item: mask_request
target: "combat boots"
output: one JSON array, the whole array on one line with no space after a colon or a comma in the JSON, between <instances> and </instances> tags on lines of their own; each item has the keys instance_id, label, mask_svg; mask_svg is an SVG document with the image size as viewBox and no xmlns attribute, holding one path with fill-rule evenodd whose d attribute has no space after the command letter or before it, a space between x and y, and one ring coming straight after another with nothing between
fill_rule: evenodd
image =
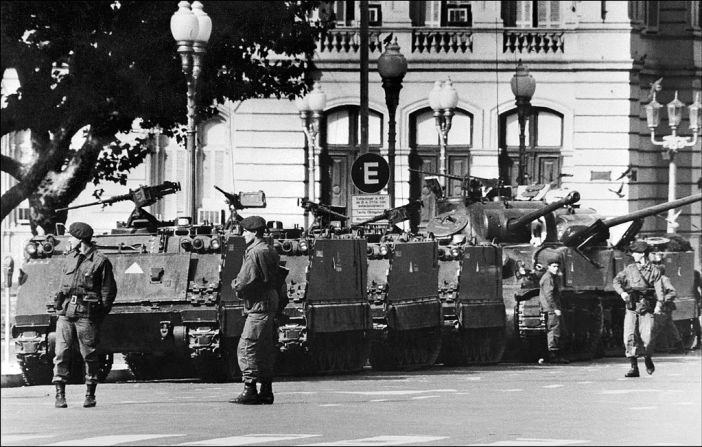
<instances>
[{"instance_id":1,"label":"combat boots","mask_svg":"<svg viewBox=\"0 0 702 447\"><path fill-rule=\"evenodd\" d=\"M631 366L629 370L625 375L625 377L629 378L630 377L639 377L639 371L638 367L637 358L635 357L629 357L630 362Z\"/></svg>"},{"instance_id":2,"label":"combat boots","mask_svg":"<svg viewBox=\"0 0 702 447\"><path fill-rule=\"evenodd\" d=\"M88 383L86 393L84 404L83 402L83 407L87 408L96 407L95 389L96 390L97 383Z\"/></svg>"},{"instance_id":3,"label":"combat boots","mask_svg":"<svg viewBox=\"0 0 702 447\"><path fill-rule=\"evenodd\" d=\"M261 387L259 395L259 399L260 403L265 404L273 404L274 400L274 396L272 390L272 380L261 380Z\"/></svg>"},{"instance_id":4,"label":"combat boots","mask_svg":"<svg viewBox=\"0 0 702 447\"><path fill-rule=\"evenodd\" d=\"M65 397L65 382L55 382L56 388L55 408L67 408L67 403Z\"/></svg>"},{"instance_id":5,"label":"combat boots","mask_svg":"<svg viewBox=\"0 0 702 447\"><path fill-rule=\"evenodd\" d=\"M228 401L232 403L248 405L260 404L259 396L256 387L256 382L246 382L243 391L235 398Z\"/></svg>"},{"instance_id":6,"label":"combat boots","mask_svg":"<svg viewBox=\"0 0 702 447\"><path fill-rule=\"evenodd\" d=\"M651 376L653 374L655 370L655 366L650 356L645 356L644 359L645 364L647 373Z\"/></svg>"}]
</instances>

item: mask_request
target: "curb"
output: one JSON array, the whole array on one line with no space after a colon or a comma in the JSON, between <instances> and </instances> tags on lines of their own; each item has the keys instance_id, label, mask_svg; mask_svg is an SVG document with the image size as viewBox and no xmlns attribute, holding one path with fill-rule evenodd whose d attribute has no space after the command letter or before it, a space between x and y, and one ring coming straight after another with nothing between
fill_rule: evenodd
<instances>
[{"instance_id":1,"label":"curb","mask_svg":"<svg viewBox=\"0 0 702 447\"><path fill-rule=\"evenodd\" d=\"M14 365L14 369L11 365L8 369L3 365L3 370L11 370L12 372L5 374L4 372L1 377L0 388L20 387L25 386L24 378L20 372L14 372L14 370L19 370L18 366ZM108 375L104 383L109 383L122 382L135 379L125 364L118 364L120 365L115 365Z\"/></svg>"}]
</instances>

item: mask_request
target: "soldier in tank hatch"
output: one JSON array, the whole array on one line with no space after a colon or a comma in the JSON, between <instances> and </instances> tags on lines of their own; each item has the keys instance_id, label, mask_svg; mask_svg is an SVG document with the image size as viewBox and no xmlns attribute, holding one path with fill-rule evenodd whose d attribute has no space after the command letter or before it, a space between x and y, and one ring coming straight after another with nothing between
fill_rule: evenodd
<instances>
[{"instance_id":1,"label":"soldier in tank hatch","mask_svg":"<svg viewBox=\"0 0 702 447\"><path fill-rule=\"evenodd\" d=\"M262 238L266 229L266 221L260 216L250 216L240 222L247 245L242 266L238 275L232 283L232 287L245 302L245 312L247 316L238 346L238 360L244 384L244 391L229 402L240 404L272 404L274 400L272 389L273 370L275 355L275 327L274 318L278 310L280 283L278 269L280 258L276 250ZM258 381L261 385L260 394L255 386Z\"/></svg>"},{"instance_id":2,"label":"soldier in tank hatch","mask_svg":"<svg viewBox=\"0 0 702 447\"><path fill-rule=\"evenodd\" d=\"M559 256L554 253L548 256L545 260L547 266L547 270L540 280L540 292L539 297L541 305L543 311L547 313L547 341L548 355L547 360L549 363L566 364L570 362L561 355L561 340L564 334L565 328L563 320L560 288L561 290L560 279L558 274L561 263Z\"/></svg>"},{"instance_id":3,"label":"soldier in tank hatch","mask_svg":"<svg viewBox=\"0 0 702 447\"><path fill-rule=\"evenodd\" d=\"M649 261L648 254L651 248L644 240L633 241L630 248L635 262L627 266L613 278L613 288L622 298L626 305L623 333L626 357L629 358L631 366L625 377L639 377L637 358L643 354L646 368L648 374L653 374L655 367L651 357L654 351L656 330L654 314L661 314L664 302L676 292L670 290L666 291L660 269Z\"/></svg>"},{"instance_id":4,"label":"soldier in tank hatch","mask_svg":"<svg viewBox=\"0 0 702 447\"><path fill-rule=\"evenodd\" d=\"M60 288L57 294L54 306L59 315L56 325L56 338L53 382L56 386L56 396L55 407L66 408L65 385L69 377L71 347L76 337L86 366L85 382L88 387L83 407L92 407L96 405L95 394L98 378L99 363L97 349L99 338L100 324L109 312L116 296L117 290L111 263L104 255L98 252L91 242L93 230L89 225L81 222L74 222L69 228L71 246L75 252L67 255L63 268Z\"/></svg>"}]
</instances>

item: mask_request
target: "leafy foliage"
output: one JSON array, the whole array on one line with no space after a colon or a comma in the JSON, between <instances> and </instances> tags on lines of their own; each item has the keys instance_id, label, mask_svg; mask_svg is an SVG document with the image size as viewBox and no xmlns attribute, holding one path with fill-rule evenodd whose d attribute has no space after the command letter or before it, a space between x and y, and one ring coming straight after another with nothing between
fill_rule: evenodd
<instances>
[{"instance_id":1,"label":"leafy foliage","mask_svg":"<svg viewBox=\"0 0 702 447\"><path fill-rule=\"evenodd\" d=\"M141 163L148 152L147 137L124 143L115 138L118 134L130 132L137 117L144 129L160 128L169 137L186 123L186 81L169 25L171 16L177 9L176 2L146 1L2 1L1 6L2 41L1 60L3 73L8 68L16 68L21 86L17 93L9 96L1 118L1 135L25 129L31 130L34 156L29 164L3 157L2 169L20 182L2 196L2 219L21 201L32 195L53 195L52 200L36 197L29 202L66 205L82 191L88 181L110 180L125 184L128 171ZM216 103L266 97L295 98L308 88L314 66L311 60L319 34L326 25L305 20L319 2L303 1L207 1L204 8L213 21L213 30L198 82L198 117L202 120L217 114ZM81 148L71 148L70 139L81 129L87 129L87 138ZM35 210L41 217L52 210L48 210Z\"/></svg>"}]
</instances>

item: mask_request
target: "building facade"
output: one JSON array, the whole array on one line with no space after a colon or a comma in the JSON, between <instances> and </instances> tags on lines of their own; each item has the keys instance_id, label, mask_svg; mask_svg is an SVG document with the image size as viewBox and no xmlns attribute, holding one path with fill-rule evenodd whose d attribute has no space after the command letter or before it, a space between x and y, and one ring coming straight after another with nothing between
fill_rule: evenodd
<instances>
[{"instance_id":1,"label":"building facade","mask_svg":"<svg viewBox=\"0 0 702 447\"><path fill-rule=\"evenodd\" d=\"M687 105L702 88L702 21L699 1L426 1L369 1L368 150L388 158L390 119L377 63L386 42L396 40L409 68L402 82L396 116L397 140L394 159L395 205L422 197L423 177L409 168L489 178L501 177L509 183L516 183L519 149L519 130L515 97L509 85L520 60L537 82L526 129L526 177L529 182L550 183L580 192L581 206L594 208L606 216L620 215L668 200L669 163L662 148L651 143L645 110L653 82L662 77L662 89L657 95L658 103L668 104L677 90L679 99ZM347 215L354 215L354 196L360 195L351 182L350 166L362 150L360 132L360 1L323 2L322 13L336 21L336 27L320 40L315 56L319 85L326 94L326 104L320 120L317 148L304 135L296 103L286 100L260 99L222 105L219 118L199 125L198 220L218 221L225 201L214 185L231 192L264 190L269 205L256 213L289 226L309 223L297 200L308 195L309 159L313 149L315 199ZM188 154L174 142L159 136L147 163L130 180L132 186L186 178ZM459 96L443 159L428 96L436 81L450 79ZM702 142L679 151L675 158L677 168L676 197L698 193L702 185ZM68 221L83 219L105 232L130 212L129 203L110 208L71 210ZM700 203L681 209L678 232L691 239L699 254L702 223ZM23 231L22 208L2 223L3 246L16 250ZM167 196L150 211L167 219L188 214L184 195ZM664 216L646 218L643 234L664 234L667 223ZM656 133L658 139L671 133L664 111ZM21 142L5 139L2 151L20 150ZM686 110L677 133L690 136ZM103 185L107 194L125 192L114 185ZM447 182L449 193L460 187L460 182ZM75 204L93 200L89 190Z\"/></svg>"}]
</instances>

